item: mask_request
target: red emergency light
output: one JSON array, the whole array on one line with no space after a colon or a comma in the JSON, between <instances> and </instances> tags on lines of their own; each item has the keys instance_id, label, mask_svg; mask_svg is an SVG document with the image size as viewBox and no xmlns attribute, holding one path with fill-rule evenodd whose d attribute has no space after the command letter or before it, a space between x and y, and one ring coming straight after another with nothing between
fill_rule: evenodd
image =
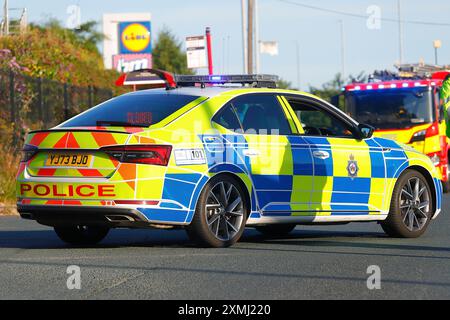
<instances>
[{"instance_id":1,"label":"red emergency light","mask_svg":"<svg viewBox=\"0 0 450 320\"><path fill-rule=\"evenodd\" d=\"M166 71L155 69L142 69L123 74L116 80L116 86L133 86L136 90L139 86L147 88L160 88L173 89L177 87L176 83L172 74Z\"/></svg>"},{"instance_id":2,"label":"red emergency light","mask_svg":"<svg viewBox=\"0 0 450 320\"><path fill-rule=\"evenodd\" d=\"M410 81L389 81L383 82L363 83L357 84L359 83L352 84L345 86L344 91L359 91L391 89L411 88L420 87L424 87L440 85L440 80L412 80L414 81L408 80Z\"/></svg>"},{"instance_id":3,"label":"red emergency light","mask_svg":"<svg viewBox=\"0 0 450 320\"><path fill-rule=\"evenodd\" d=\"M445 80L446 77L450 75L450 71L448 70L443 71L436 72L432 75L432 79L437 80L441 80L441 81Z\"/></svg>"}]
</instances>

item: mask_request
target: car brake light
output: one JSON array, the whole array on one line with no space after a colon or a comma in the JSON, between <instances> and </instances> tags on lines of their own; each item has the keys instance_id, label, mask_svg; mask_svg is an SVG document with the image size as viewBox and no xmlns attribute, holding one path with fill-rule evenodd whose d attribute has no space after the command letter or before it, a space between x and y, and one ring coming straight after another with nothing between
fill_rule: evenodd
<instances>
[{"instance_id":1,"label":"car brake light","mask_svg":"<svg viewBox=\"0 0 450 320\"><path fill-rule=\"evenodd\" d=\"M22 150L22 157L20 161L23 162L27 162L37 153L38 149L37 147L30 145L25 145L23 149Z\"/></svg>"},{"instance_id":2,"label":"car brake light","mask_svg":"<svg viewBox=\"0 0 450 320\"><path fill-rule=\"evenodd\" d=\"M105 147L101 148L101 150L117 160L124 163L130 163L147 164L156 165L167 166L170 157L172 146L166 145L126 145L122 146L115 146Z\"/></svg>"}]
</instances>

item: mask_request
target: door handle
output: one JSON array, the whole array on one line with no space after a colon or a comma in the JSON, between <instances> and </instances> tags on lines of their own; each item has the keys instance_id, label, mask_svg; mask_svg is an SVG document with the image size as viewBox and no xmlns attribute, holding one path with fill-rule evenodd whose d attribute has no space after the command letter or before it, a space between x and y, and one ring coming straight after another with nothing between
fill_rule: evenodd
<instances>
[{"instance_id":1,"label":"door handle","mask_svg":"<svg viewBox=\"0 0 450 320\"><path fill-rule=\"evenodd\" d=\"M249 157L256 156L257 156L261 153L257 150L251 149L244 149L243 152L244 155Z\"/></svg>"},{"instance_id":2,"label":"door handle","mask_svg":"<svg viewBox=\"0 0 450 320\"><path fill-rule=\"evenodd\" d=\"M313 154L314 157L320 159L328 159L330 156L329 152L325 151L314 151Z\"/></svg>"}]
</instances>

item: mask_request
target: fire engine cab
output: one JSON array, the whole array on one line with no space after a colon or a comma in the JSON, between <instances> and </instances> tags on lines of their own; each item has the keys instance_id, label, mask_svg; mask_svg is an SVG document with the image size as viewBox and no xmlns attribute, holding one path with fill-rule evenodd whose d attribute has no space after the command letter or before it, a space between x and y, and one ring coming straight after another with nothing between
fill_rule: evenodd
<instances>
[{"instance_id":1,"label":"fire engine cab","mask_svg":"<svg viewBox=\"0 0 450 320\"><path fill-rule=\"evenodd\" d=\"M448 166L449 156L449 140L446 136L446 125L444 119L443 105L440 99L440 88L445 77L450 73L450 69L431 65L419 64L405 64L396 66L399 72L393 73L387 71L377 72L370 76L368 83L353 83L342 88L344 99L344 111L359 122L371 125L375 128L375 136L391 139L411 146L430 157L433 163L439 170L445 193L450 191L450 183Z\"/></svg>"}]
</instances>

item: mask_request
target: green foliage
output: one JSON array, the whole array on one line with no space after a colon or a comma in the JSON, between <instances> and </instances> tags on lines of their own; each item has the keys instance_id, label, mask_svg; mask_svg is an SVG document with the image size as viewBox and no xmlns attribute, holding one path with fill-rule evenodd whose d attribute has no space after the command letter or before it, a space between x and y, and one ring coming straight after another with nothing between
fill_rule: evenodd
<instances>
[{"instance_id":1,"label":"green foliage","mask_svg":"<svg viewBox=\"0 0 450 320\"><path fill-rule=\"evenodd\" d=\"M17 63L25 68L25 74L34 77L39 77L80 86L94 85L98 87L116 90L114 83L118 76L117 72L113 70L105 70L103 66L103 60L96 46L101 37L95 30L95 22L89 22L82 25L80 30L72 30L63 28L58 21L53 20L41 26L32 25L26 33L19 35L14 35L0 38L0 48L9 50Z\"/></svg>"},{"instance_id":2,"label":"green foliage","mask_svg":"<svg viewBox=\"0 0 450 320\"><path fill-rule=\"evenodd\" d=\"M180 41L175 37L169 29L165 28L160 31L157 37L156 43L153 49L153 60L154 68L159 69L165 70L177 74L195 74L192 70L187 68L187 64L186 53L182 49L182 45Z\"/></svg>"},{"instance_id":3,"label":"green foliage","mask_svg":"<svg viewBox=\"0 0 450 320\"><path fill-rule=\"evenodd\" d=\"M292 83L281 78L277 81L277 88L284 89L293 89L292 87Z\"/></svg>"},{"instance_id":4,"label":"green foliage","mask_svg":"<svg viewBox=\"0 0 450 320\"><path fill-rule=\"evenodd\" d=\"M323 84L320 88L311 86L309 88L309 92L313 94L318 96L323 99L330 102L332 97L337 95L341 93L341 89L345 84L345 80L342 76L341 73L339 73L335 75L333 79Z\"/></svg>"},{"instance_id":5,"label":"green foliage","mask_svg":"<svg viewBox=\"0 0 450 320\"><path fill-rule=\"evenodd\" d=\"M348 79L344 79L341 73L337 73L332 80L325 83L321 87L317 87L309 86L309 92L320 97L321 98L331 103L332 97L340 95L342 88L346 85L350 83L359 82L367 82L367 77L363 71L356 76L349 75ZM343 108L343 100L340 96L339 103L339 107Z\"/></svg>"}]
</instances>

